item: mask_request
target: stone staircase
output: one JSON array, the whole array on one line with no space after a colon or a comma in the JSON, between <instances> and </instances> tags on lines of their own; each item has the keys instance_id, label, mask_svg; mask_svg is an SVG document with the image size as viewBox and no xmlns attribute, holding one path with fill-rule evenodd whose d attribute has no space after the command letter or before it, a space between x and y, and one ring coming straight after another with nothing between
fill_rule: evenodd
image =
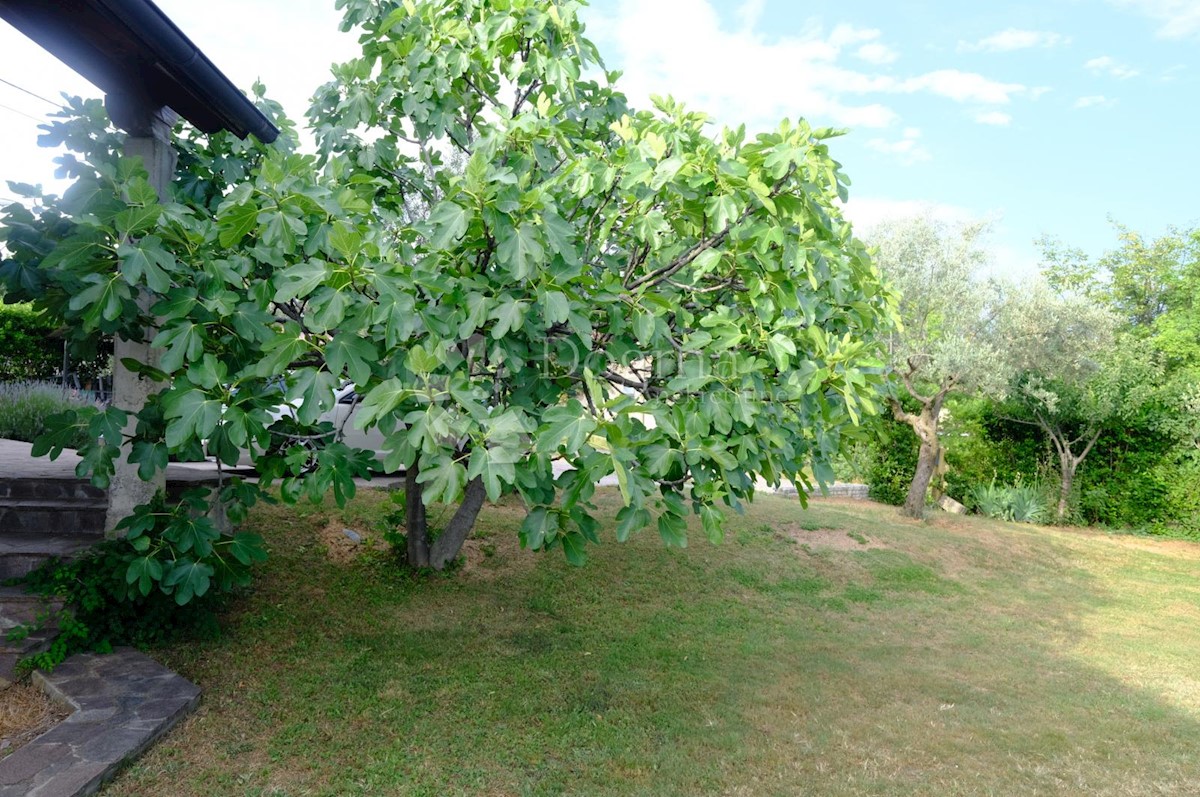
<instances>
[{"instance_id":1,"label":"stone staircase","mask_svg":"<svg viewBox=\"0 0 1200 797\"><path fill-rule=\"evenodd\" d=\"M106 499L104 491L94 487L84 480L34 477L0 478L0 582L20 578L51 558L69 558L79 554L103 539ZM13 680L16 663L48 647L57 630L50 624L18 642L7 642L7 632L15 626L29 624L54 613L61 606L24 592L20 586L2 586L0 590L0 685Z\"/></svg>"}]
</instances>

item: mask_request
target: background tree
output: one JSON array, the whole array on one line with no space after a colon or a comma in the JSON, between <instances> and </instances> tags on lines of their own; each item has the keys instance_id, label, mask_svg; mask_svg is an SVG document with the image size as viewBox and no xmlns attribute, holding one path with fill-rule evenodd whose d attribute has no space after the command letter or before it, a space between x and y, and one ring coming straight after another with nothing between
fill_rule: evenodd
<instances>
[{"instance_id":1,"label":"background tree","mask_svg":"<svg viewBox=\"0 0 1200 797\"><path fill-rule=\"evenodd\" d=\"M1192 433L1198 425L1191 396L1200 395L1200 269L1200 230L1172 228L1152 240L1117 224L1120 245L1094 260L1051 239L1043 240L1044 270L1052 286L1064 292L1083 295L1110 309L1118 317L1118 331L1143 342L1140 356L1153 359L1161 372L1154 375L1160 388L1158 401L1143 408L1148 413L1138 427L1125 427L1137 439L1129 445L1143 452L1158 451L1154 463L1140 463L1136 473L1113 474L1121 492L1141 494L1130 481L1135 475L1154 474L1162 497L1139 496L1142 504L1161 504L1153 516L1159 524L1165 521L1200 530L1200 505L1194 496L1200 491L1200 462ZM1174 441L1165 447L1159 440Z\"/></svg>"},{"instance_id":2,"label":"background tree","mask_svg":"<svg viewBox=\"0 0 1200 797\"><path fill-rule=\"evenodd\" d=\"M144 374L168 384L139 415L132 448L148 474L165 466L168 455L208 450L228 464L249 448L263 478L257 487L232 480L224 498L244 504L276 485L284 498L347 496L371 463L316 422L344 379L363 397L358 422L386 433L389 466L409 474L409 564L440 568L456 556L484 500L516 491L529 510L519 535L527 548L563 550L577 564L597 532L590 499L598 479L614 473L622 493L618 539L652 523L668 545L686 544L686 516L695 512L710 538L721 537L722 509L753 497L756 480L830 481L842 431L876 408L884 371L877 344L892 323L892 297L837 207L846 185L824 142L833 132L789 123L749 141L742 130L707 131L705 117L661 99L653 111L632 111L602 72L572 3L544 0L507 4L442 0L405 4L347 1L346 26L362 29L363 57L335 68L335 80L318 93L310 119L322 154L318 161L279 147L195 142L170 199L146 191L136 163L110 159L95 135L78 142L85 186L38 215L9 209L15 259L4 267L8 283L69 320L77 335L157 327L162 369ZM126 419L111 411L72 423L97 426L97 444L83 451L86 467L101 480L115 453L107 441ZM422 508L438 501L458 506L436 541L422 521ZM132 284L156 297L148 317L127 299ZM272 422L267 410L283 399L298 405L297 418ZM148 562L135 571L152 582L160 576Z\"/></svg>"},{"instance_id":3,"label":"background tree","mask_svg":"<svg viewBox=\"0 0 1200 797\"><path fill-rule=\"evenodd\" d=\"M1035 279L1015 289L1002 314L1001 330L1008 343L1016 377L1009 402L1046 435L1053 447L1060 474L1056 515L1061 523L1067 516L1076 472L1104 431L1130 423L1159 400L1163 377L1162 365L1152 348L1128 335L1116 336L1117 320L1113 313L1084 296L1058 296L1045 282Z\"/></svg>"},{"instance_id":4,"label":"background tree","mask_svg":"<svg viewBox=\"0 0 1200 797\"><path fill-rule=\"evenodd\" d=\"M870 243L877 248L877 262L885 277L901 296L899 307L901 323L888 340L890 371L919 406L914 412L905 409L898 394L889 399L894 417L910 426L919 440L918 463L902 509L909 517L921 517L932 478L942 459L942 446L938 436L939 418L950 392L1001 394L1006 386L1008 372L995 329L994 316L999 296L979 273L987 259L980 242L986 228L981 222L949 226L925 216L883 224L870 233Z\"/></svg>"},{"instance_id":5,"label":"background tree","mask_svg":"<svg viewBox=\"0 0 1200 797\"><path fill-rule=\"evenodd\" d=\"M1060 292L1084 295L1112 309L1121 319L1123 328L1141 337L1152 339L1154 347L1168 356L1172 368L1187 367L1200 363L1200 273L1200 229L1184 230L1172 227L1156 239L1148 240L1137 232L1114 223L1121 245L1094 260L1052 238L1042 238L1043 270L1049 283Z\"/></svg>"}]
</instances>

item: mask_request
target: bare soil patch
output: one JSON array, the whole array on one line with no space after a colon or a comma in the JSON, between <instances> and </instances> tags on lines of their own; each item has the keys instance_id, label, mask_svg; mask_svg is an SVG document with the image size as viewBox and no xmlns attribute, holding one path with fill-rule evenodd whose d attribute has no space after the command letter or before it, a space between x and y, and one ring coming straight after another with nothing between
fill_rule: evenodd
<instances>
[{"instance_id":1,"label":"bare soil patch","mask_svg":"<svg viewBox=\"0 0 1200 797\"><path fill-rule=\"evenodd\" d=\"M352 528L342 521L335 519L317 530L317 535L329 560L337 564L348 564L366 551L381 550L386 544L376 539L376 535L357 529Z\"/></svg>"},{"instance_id":2,"label":"bare soil patch","mask_svg":"<svg viewBox=\"0 0 1200 797\"><path fill-rule=\"evenodd\" d=\"M0 691L0 756L6 756L28 742L46 732L70 714L69 709L54 702L40 689L28 682L17 682Z\"/></svg>"}]
</instances>

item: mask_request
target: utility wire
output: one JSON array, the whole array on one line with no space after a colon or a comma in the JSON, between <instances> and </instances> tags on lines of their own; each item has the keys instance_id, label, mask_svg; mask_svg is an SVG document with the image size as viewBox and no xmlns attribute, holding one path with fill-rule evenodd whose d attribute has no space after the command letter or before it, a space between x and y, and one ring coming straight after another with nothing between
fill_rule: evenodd
<instances>
[{"instance_id":1,"label":"utility wire","mask_svg":"<svg viewBox=\"0 0 1200 797\"><path fill-rule=\"evenodd\" d=\"M44 123L47 121L43 118L40 118L3 104L0 104L0 109L4 109L39 123Z\"/></svg>"},{"instance_id":2,"label":"utility wire","mask_svg":"<svg viewBox=\"0 0 1200 797\"><path fill-rule=\"evenodd\" d=\"M46 98L6 79L0 78L0 82L12 87L29 95L45 102L57 108L60 107L60 104Z\"/></svg>"}]
</instances>

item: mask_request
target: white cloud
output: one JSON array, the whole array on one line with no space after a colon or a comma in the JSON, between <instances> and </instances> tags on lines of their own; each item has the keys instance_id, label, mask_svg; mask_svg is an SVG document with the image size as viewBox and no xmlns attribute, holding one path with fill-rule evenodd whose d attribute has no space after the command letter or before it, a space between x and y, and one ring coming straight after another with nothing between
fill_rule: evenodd
<instances>
[{"instance_id":1,"label":"white cloud","mask_svg":"<svg viewBox=\"0 0 1200 797\"><path fill-rule=\"evenodd\" d=\"M1115 99L1109 98L1103 95L1080 96L1074 103L1072 107L1076 109L1084 109L1094 107L1111 107L1115 105L1117 101Z\"/></svg>"},{"instance_id":2,"label":"white cloud","mask_svg":"<svg viewBox=\"0 0 1200 797\"><path fill-rule=\"evenodd\" d=\"M1187 38L1200 34L1200 0L1109 0L1116 6L1132 9L1159 22L1160 26L1156 32L1159 37L1171 39Z\"/></svg>"},{"instance_id":3,"label":"white cloud","mask_svg":"<svg viewBox=\"0 0 1200 797\"><path fill-rule=\"evenodd\" d=\"M745 121L752 130L773 127L781 117L804 116L816 122L882 129L898 123L900 117L887 103L887 95L923 93L983 105L1005 105L1018 95L1030 96L1030 89L1022 84L996 81L975 73L945 68L907 77L882 73L872 68L892 61L899 55L882 42L881 30L842 24L823 29L814 22L792 34L768 34L724 23L710 0L620 0L605 11L593 10L586 17L592 38L625 73L620 86L636 105L644 106L649 95L667 91L690 106L710 113L716 121L733 124ZM866 63L857 67L846 65L854 57ZM756 3L742 7L756 14Z\"/></svg>"},{"instance_id":4,"label":"white cloud","mask_svg":"<svg viewBox=\"0 0 1200 797\"><path fill-rule=\"evenodd\" d=\"M902 130L902 139L891 141L880 137L869 139L866 143L866 147L883 154L896 156L900 163L907 165L930 160L932 156L928 150L919 144L921 132L918 128L909 127Z\"/></svg>"},{"instance_id":5,"label":"white cloud","mask_svg":"<svg viewBox=\"0 0 1200 797\"><path fill-rule=\"evenodd\" d=\"M1118 79L1127 79L1137 76L1141 72L1109 56L1100 56L1089 60L1084 63L1084 68L1095 74L1106 74Z\"/></svg>"},{"instance_id":6,"label":"white cloud","mask_svg":"<svg viewBox=\"0 0 1200 797\"><path fill-rule=\"evenodd\" d=\"M710 113L718 122L736 124L745 121L752 130L773 127L780 118L803 116L820 123L879 128L890 126L898 120L896 112L876 99L864 100L861 95L885 91L893 80L837 65L840 56L879 39L881 31L842 24L824 32L813 24L792 35L767 37L747 28L734 29L724 25L709 0L660 0L654 3L620 0L607 14L596 9L586 15L590 35L625 74L619 85L635 105L645 106L649 95L668 92L692 107Z\"/></svg>"},{"instance_id":7,"label":"white cloud","mask_svg":"<svg viewBox=\"0 0 1200 797\"><path fill-rule=\"evenodd\" d=\"M843 23L835 26L829 37L829 43L833 46L839 48L876 40L880 37L881 33L878 29L869 29L857 28L851 25Z\"/></svg>"},{"instance_id":8,"label":"white cloud","mask_svg":"<svg viewBox=\"0 0 1200 797\"><path fill-rule=\"evenodd\" d=\"M1010 114L998 111L978 111L973 116L974 121L980 124L995 126L1007 126L1012 122L1012 117Z\"/></svg>"},{"instance_id":9,"label":"white cloud","mask_svg":"<svg viewBox=\"0 0 1200 797\"><path fill-rule=\"evenodd\" d=\"M1071 43L1071 38L1054 32L1009 28L975 42L960 41L957 48L959 52L986 52L999 53L1034 48L1050 48Z\"/></svg>"},{"instance_id":10,"label":"white cloud","mask_svg":"<svg viewBox=\"0 0 1200 797\"><path fill-rule=\"evenodd\" d=\"M1164 70L1159 78L1160 81L1165 83L1174 81L1180 73L1187 69L1186 65L1182 64L1176 64Z\"/></svg>"},{"instance_id":11,"label":"white cloud","mask_svg":"<svg viewBox=\"0 0 1200 797\"><path fill-rule=\"evenodd\" d=\"M738 16L741 20L742 24L742 29L746 31L752 31L757 25L762 16L765 5L765 0L745 0L738 10Z\"/></svg>"},{"instance_id":12,"label":"white cloud","mask_svg":"<svg viewBox=\"0 0 1200 797\"><path fill-rule=\"evenodd\" d=\"M877 197L857 197L851 199L844 207L845 215L855 226L860 234L867 232L885 222L919 216L926 216L947 224L960 224L977 220L978 214L960 206L923 200L900 200Z\"/></svg>"},{"instance_id":13,"label":"white cloud","mask_svg":"<svg viewBox=\"0 0 1200 797\"><path fill-rule=\"evenodd\" d=\"M899 56L897 52L888 46L878 42L872 42L861 46L855 51L856 57L871 64L880 65L885 65L895 62Z\"/></svg>"},{"instance_id":14,"label":"white cloud","mask_svg":"<svg viewBox=\"0 0 1200 797\"><path fill-rule=\"evenodd\" d=\"M985 104L1006 104L1010 102L1013 95L1027 93L1027 87L1021 84L997 82L978 74L952 69L934 70L918 77L908 79L901 84L899 90L909 92L922 90L960 102L973 102Z\"/></svg>"}]
</instances>

